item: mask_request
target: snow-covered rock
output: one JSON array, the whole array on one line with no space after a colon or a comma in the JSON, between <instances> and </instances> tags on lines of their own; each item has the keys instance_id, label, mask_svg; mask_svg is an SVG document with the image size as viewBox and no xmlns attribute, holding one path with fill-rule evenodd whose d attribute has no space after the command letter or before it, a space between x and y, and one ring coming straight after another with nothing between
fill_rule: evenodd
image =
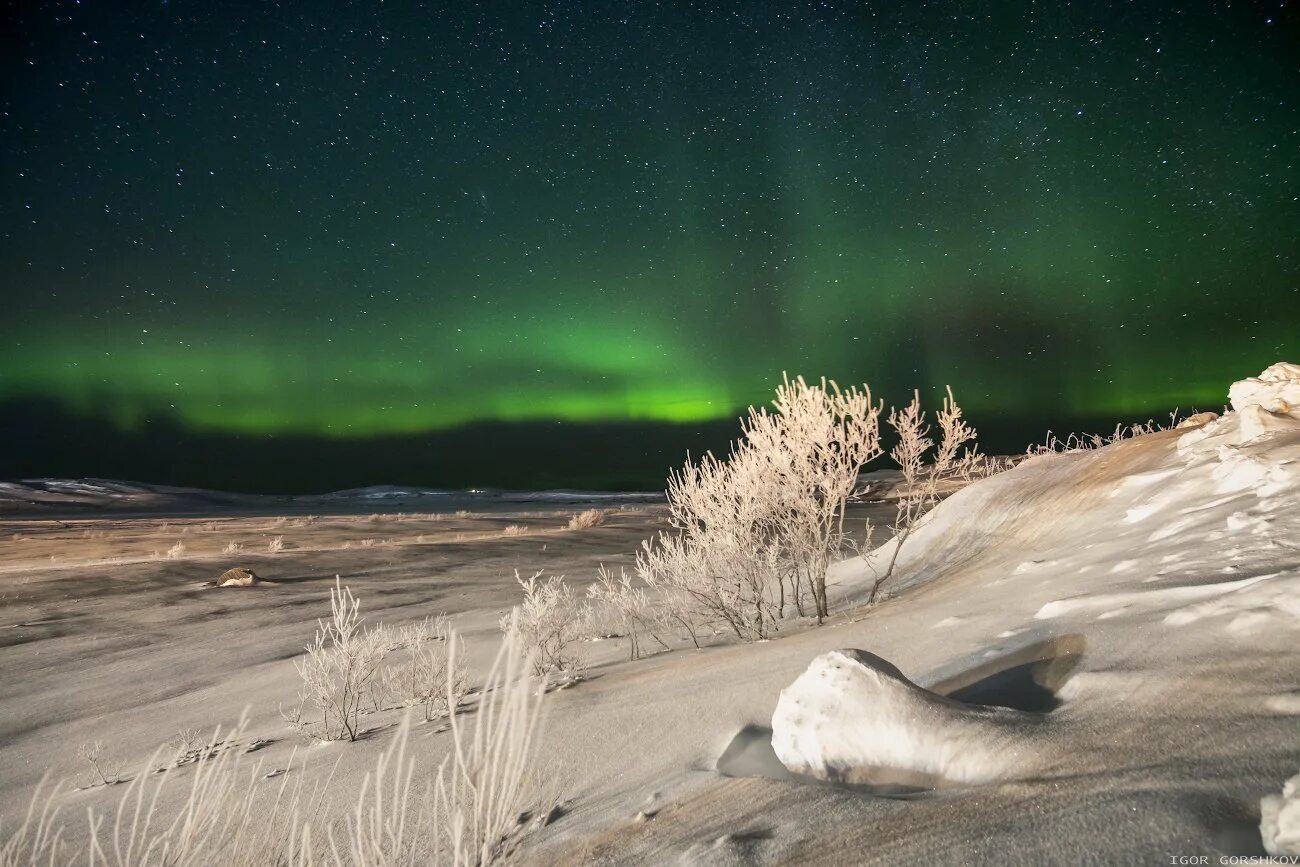
<instances>
[{"instance_id":1,"label":"snow-covered rock","mask_svg":"<svg viewBox=\"0 0 1300 867\"><path fill-rule=\"evenodd\" d=\"M213 582L219 587L247 587L261 583L259 578L253 570L240 567L234 567L224 572Z\"/></svg>"},{"instance_id":2,"label":"snow-covered rock","mask_svg":"<svg viewBox=\"0 0 1300 867\"><path fill-rule=\"evenodd\" d=\"M933 786L949 783L976 784L1018 775L1038 764L1037 732L1040 727L1040 717L1008 709L965 705L918 687L887 661L863 650L841 649L816 657L805 672L781 693L772 720L772 749L789 771L829 781L878 785Z\"/></svg>"},{"instance_id":3,"label":"snow-covered rock","mask_svg":"<svg viewBox=\"0 0 1300 867\"><path fill-rule=\"evenodd\" d=\"M1285 782L1281 795L1269 795L1261 800L1261 837L1266 851L1273 856L1300 856L1300 773Z\"/></svg>"},{"instance_id":4,"label":"snow-covered rock","mask_svg":"<svg viewBox=\"0 0 1300 867\"><path fill-rule=\"evenodd\" d=\"M1241 442L1246 442L1274 430L1300 430L1300 365L1286 362L1278 362L1265 369L1259 376L1247 378L1234 383L1229 390L1230 401L1238 416Z\"/></svg>"}]
</instances>

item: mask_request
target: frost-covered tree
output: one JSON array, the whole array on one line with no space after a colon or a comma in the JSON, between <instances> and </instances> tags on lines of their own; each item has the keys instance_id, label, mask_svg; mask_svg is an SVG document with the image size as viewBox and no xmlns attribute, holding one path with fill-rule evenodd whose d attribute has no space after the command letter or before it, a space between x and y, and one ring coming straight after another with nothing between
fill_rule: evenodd
<instances>
[{"instance_id":1,"label":"frost-covered tree","mask_svg":"<svg viewBox=\"0 0 1300 867\"><path fill-rule=\"evenodd\" d=\"M598 570L596 581L588 587L587 596L592 603L594 617L617 628L628 639L630 659L635 660L641 656L641 637L648 635L666 650L668 646L659 638L656 629L662 619L645 588L634 586L633 577L621 568L617 577L602 563Z\"/></svg>"},{"instance_id":2,"label":"frost-covered tree","mask_svg":"<svg viewBox=\"0 0 1300 867\"><path fill-rule=\"evenodd\" d=\"M725 460L708 453L698 462L690 462L670 477L667 490L672 531L644 544L638 556L638 572L649 585L663 591L666 604L681 622L725 628L746 641L767 638L790 607L801 614L811 613L821 621L829 612L825 572L844 545L844 508L855 491L860 468L880 454L879 418L883 406L874 403L867 387L843 390L825 378L817 385L785 378L770 408L752 408L742 423L742 434Z\"/></svg>"},{"instance_id":3,"label":"frost-covered tree","mask_svg":"<svg viewBox=\"0 0 1300 867\"><path fill-rule=\"evenodd\" d=\"M843 389L823 378L819 386L808 386L801 377L792 382L787 378L777 390L774 411L751 410L744 436L747 447L757 456L757 471L772 514L771 533L785 563L792 600L802 615L803 589L809 590L819 623L829 612L825 573L843 548L845 507L856 491L861 467L880 455L879 418L883 406L873 402L868 387Z\"/></svg>"},{"instance_id":4,"label":"frost-covered tree","mask_svg":"<svg viewBox=\"0 0 1300 867\"><path fill-rule=\"evenodd\" d=\"M906 407L891 410L887 420L899 438L890 453L902 474L893 529L895 543L885 570L877 573L868 601L874 602L882 586L893 576L899 553L922 517L940 500L946 483L964 481L1003 468L1003 463L987 461L974 446L963 448L976 440L976 431L963 419L963 413L949 386L942 407L935 416L939 429L938 442L934 440L917 392Z\"/></svg>"},{"instance_id":5,"label":"frost-covered tree","mask_svg":"<svg viewBox=\"0 0 1300 867\"><path fill-rule=\"evenodd\" d=\"M302 679L299 705L283 714L290 725L320 740L356 740L359 733L359 718L363 702L391 649L391 637L386 629L363 627L358 602L348 587L336 578L336 586L331 589L331 619L319 621L314 641L306 647L306 655L295 663Z\"/></svg>"},{"instance_id":6,"label":"frost-covered tree","mask_svg":"<svg viewBox=\"0 0 1300 867\"><path fill-rule=\"evenodd\" d=\"M554 575L542 580L543 572L539 571L527 579L522 578L516 569L515 577L524 593L523 602L513 613L500 619L500 628L507 634L518 633L519 640L528 651L536 674L540 676L552 672L569 672L578 669L580 661L570 648L581 638L583 627L589 615L589 607L577 598L562 576Z\"/></svg>"}]
</instances>

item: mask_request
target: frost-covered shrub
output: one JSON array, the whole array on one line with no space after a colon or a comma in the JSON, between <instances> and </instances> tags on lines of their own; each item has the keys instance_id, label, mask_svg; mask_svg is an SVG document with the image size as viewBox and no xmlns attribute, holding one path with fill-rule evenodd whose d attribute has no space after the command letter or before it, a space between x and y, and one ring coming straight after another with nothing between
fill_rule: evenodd
<instances>
[{"instance_id":1,"label":"frost-covered shrub","mask_svg":"<svg viewBox=\"0 0 1300 867\"><path fill-rule=\"evenodd\" d=\"M770 540L761 538L758 528L738 521L731 526L703 525L695 532L663 533L656 540L644 542L637 560L638 572L648 584L662 594L663 603L675 621L686 627L694 640L702 628L726 628L745 641L766 638L775 627L784 605L785 581L780 549Z\"/></svg>"},{"instance_id":2,"label":"frost-covered shrub","mask_svg":"<svg viewBox=\"0 0 1300 867\"><path fill-rule=\"evenodd\" d=\"M313 643L306 647L306 656L295 663L302 680L299 704L283 714L291 726L320 740L356 740L359 733L359 717L365 697L369 694L385 658L392 649L391 634L383 628L363 629L358 602L349 589L336 578L336 587L331 589L331 619L320 621Z\"/></svg>"},{"instance_id":3,"label":"frost-covered shrub","mask_svg":"<svg viewBox=\"0 0 1300 867\"><path fill-rule=\"evenodd\" d=\"M521 642L531 655L535 674L542 675L554 671L572 671L579 667L579 660L570 650L571 646L581 638L584 624L588 616L588 607L576 598L562 576L555 575L540 581L544 572L539 571L527 579L522 578L516 569L515 577L524 593L524 599L514 616L503 617L499 625L504 632L518 631Z\"/></svg>"},{"instance_id":4,"label":"frost-covered shrub","mask_svg":"<svg viewBox=\"0 0 1300 867\"><path fill-rule=\"evenodd\" d=\"M790 609L822 619L829 613L825 571L844 547L844 508L855 492L861 467L881 454L878 419L882 410L866 387L844 390L824 379L818 386L787 378L777 390L772 410L752 408L742 424L742 435L725 461L707 453L698 463L689 463L669 479L667 492L672 530L643 545L636 567L646 583L664 593L666 607L680 623L727 629L746 641L766 638Z\"/></svg>"},{"instance_id":5,"label":"frost-covered shrub","mask_svg":"<svg viewBox=\"0 0 1300 867\"><path fill-rule=\"evenodd\" d=\"M468 676L463 664L463 641L454 634L446 616L421 621L395 632L398 647L408 651L405 659L385 667L381 677L382 691L406 706L421 707L425 721L452 714L460 706L469 691Z\"/></svg>"},{"instance_id":6,"label":"frost-covered shrub","mask_svg":"<svg viewBox=\"0 0 1300 867\"><path fill-rule=\"evenodd\" d=\"M842 390L834 383L823 379L820 386L808 386L801 377L778 388L773 412L751 410L744 440L758 460L755 483L763 493L772 512L771 538L783 557L794 604L802 615L803 588L807 587L819 621L829 613L825 573L844 548L844 509L856 490L861 467L880 455L879 418L883 406L874 403L868 388Z\"/></svg>"},{"instance_id":7,"label":"frost-covered shrub","mask_svg":"<svg viewBox=\"0 0 1300 867\"><path fill-rule=\"evenodd\" d=\"M963 413L949 387L942 408L935 414L940 433L937 443L930 435L931 430L920 402L919 392L914 392L912 401L904 408L891 410L888 420L899 440L890 453L902 472L902 485L896 503L896 513L893 525L894 547L885 570L876 574L868 602L874 601L880 589L893 575L899 552L922 517L940 500L945 483L956 481L967 482L978 476L989 475L1005 467L1003 462L990 461L978 453L975 446L976 432L963 418Z\"/></svg>"},{"instance_id":8,"label":"frost-covered shrub","mask_svg":"<svg viewBox=\"0 0 1300 867\"><path fill-rule=\"evenodd\" d=\"M605 510L592 508L572 515L567 524L568 530L576 530L592 528L601 525L605 522L607 515Z\"/></svg>"},{"instance_id":9,"label":"frost-covered shrub","mask_svg":"<svg viewBox=\"0 0 1300 867\"><path fill-rule=\"evenodd\" d=\"M390 628L390 634L396 648L411 648L423 642L438 641L447 641L452 632L450 622L446 614L442 613L436 616L427 616L420 620L395 628Z\"/></svg>"},{"instance_id":10,"label":"frost-covered shrub","mask_svg":"<svg viewBox=\"0 0 1300 867\"><path fill-rule=\"evenodd\" d=\"M120 781L121 771L121 766L119 762L107 758L103 742L97 739L91 743L83 743L78 749L77 756L90 765L94 775L90 785L112 785Z\"/></svg>"},{"instance_id":11,"label":"frost-covered shrub","mask_svg":"<svg viewBox=\"0 0 1300 867\"><path fill-rule=\"evenodd\" d=\"M587 594L593 605L593 618L612 625L623 635L628 638L630 659L636 660L641 654L640 641L641 635L648 635L666 649L667 645L658 637L655 630L659 617L645 588L633 586L633 578L622 568L617 578L602 564L599 568L596 581L588 587Z\"/></svg>"}]
</instances>

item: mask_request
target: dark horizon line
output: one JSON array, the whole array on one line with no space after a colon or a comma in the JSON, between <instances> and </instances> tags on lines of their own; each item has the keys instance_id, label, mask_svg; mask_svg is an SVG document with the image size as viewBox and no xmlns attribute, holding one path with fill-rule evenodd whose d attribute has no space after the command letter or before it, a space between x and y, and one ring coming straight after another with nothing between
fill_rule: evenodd
<instances>
[{"instance_id":1,"label":"dark horizon line","mask_svg":"<svg viewBox=\"0 0 1300 867\"><path fill-rule=\"evenodd\" d=\"M389 484L451 490L486 488L526 492L565 489L600 491L661 491L669 471L709 451L723 455L740 432L739 417L701 422L641 421L574 422L559 419L527 422L479 421L427 432L347 438L291 434L240 434L197 431L167 413L147 420L134 430L123 430L105 417L74 412L55 399L27 398L0 402L0 478L14 480L43 478L137 480L142 484L187 487L235 493L305 496ZM1165 417L1166 411L1156 410L1122 419L1062 414L969 414L984 453L1019 454L1054 430L1059 438L1071 431L1109 434L1116 426Z\"/></svg>"}]
</instances>

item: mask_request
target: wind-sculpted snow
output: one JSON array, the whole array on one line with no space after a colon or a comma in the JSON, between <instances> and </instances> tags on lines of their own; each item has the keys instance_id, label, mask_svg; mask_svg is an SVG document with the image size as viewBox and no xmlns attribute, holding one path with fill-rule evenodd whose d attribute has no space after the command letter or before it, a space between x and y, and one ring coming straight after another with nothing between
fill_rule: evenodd
<instances>
[{"instance_id":1,"label":"wind-sculpted snow","mask_svg":"<svg viewBox=\"0 0 1300 867\"><path fill-rule=\"evenodd\" d=\"M1129 438L1103 448L1034 457L998 476L970 485L933 509L899 553L901 579L893 591L907 604L903 588L934 583L936 593L950 592L944 581L963 582L961 593L1038 599L1032 618L1046 628L1092 635L1093 631L1138 628L1151 641L1248 653L1300 639L1300 365L1279 364L1232 387L1233 411L1218 417L1203 413L1196 425ZM891 664L864 651L841 650L822 655L781 695L773 719L773 750L789 770L829 781L930 785L1022 779L1059 750L1050 718L964 705L915 686ZM893 553L888 544L874 554L839 565L836 583L848 598L871 584L872 571ZM1125 694L1117 672L1087 673L1075 691L1082 695L1102 683L1104 693ZM1260 697L1259 705L1281 714L1295 702ZM961 616L937 619L935 629L961 629ZM1150 688L1165 688L1155 677Z\"/></svg>"},{"instance_id":2,"label":"wind-sculpted snow","mask_svg":"<svg viewBox=\"0 0 1300 867\"><path fill-rule=\"evenodd\" d=\"M1276 430L1300 430L1300 365L1280 361L1266 369L1257 377L1248 378L1234 383L1229 390L1231 404L1238 415L1241 441L1245 442Z\"/></svg>"},{"instance_id":3,"label":"wind-sculpted snow","mask_svg":"<svg viewBox=\"0 0 1300 867\"><path fill-rule=\"evenodd\" d=\"M772 720L772 746L779 759L791 772L827 781L882 786L912 786L928 788L952 784L976 784L1025 775L1040 764L1042 717L1006 708L969 705L935 694L912 683L894 665L864 650L841 649L818 656L795 682L781 692Z\"/></svg>"},{"instance_id":4,"label":"wind-sculpted snow","mask_svg":"<svg viewBox=\"0 0 1300 867\"><path fill-rule=\"evenodd\" d=\"M1300 366L1282 363L1231 387L1234 411L1219 417L1203 413L1201 425L1148 434L1092 451L1042 455L956 493L927 516L899 554L903 588L976 566L1012 576L1034 572L1072 592L1040 606L1038 620L1081 615L1097 619L1159 614L1168 628L1208 620L1239 633L1296 623L1300 583L1300 401ZM868 557L839 564L837 577L845 595L852 596L892 552L892 541ZM1102 578L1112 575L1130 580L1102 591ZM1093 582L1065 581L1066 576L1097 576Z\"/></svg>"}]
</instances>

